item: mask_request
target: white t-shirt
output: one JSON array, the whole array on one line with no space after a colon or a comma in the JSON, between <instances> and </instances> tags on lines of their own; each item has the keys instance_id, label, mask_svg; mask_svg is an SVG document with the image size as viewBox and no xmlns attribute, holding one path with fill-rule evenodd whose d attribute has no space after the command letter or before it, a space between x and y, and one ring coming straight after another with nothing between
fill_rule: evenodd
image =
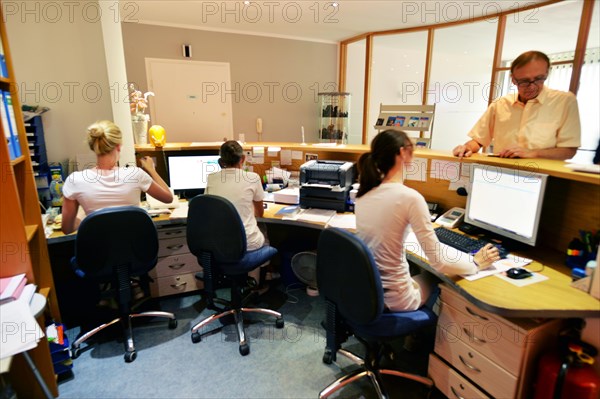
<instances>
[{"instance_id":1,"label":"white t-shirt","mask_svg":"<svg viewBox=\"0 0 600 399\"><path fill-rule=\"evenodd\" d=\"M400 183L383 183L356 200L355 207L357 234L371 250L375 261L379 269L384 290L384 302L390 309L415 310L421 305L421 295L418 285L410 276L409 267L406 257L404 242L411 226L432 267L443 273L452 274L471 274L477 272L477 268L468 255L450 258L446 253L444 244L439 243L432 226L428 207L422 195L415 190Z\"/></svg>"},{"instance_id":2,"label":"white t-shirt","mask_svg":"<svg viewBox=\"0 0 600 399\"><path fill-rule=\"evenodd\" d=\"M254 212L254 201L262 201L264 197L264 192L261 181L260 176L253 172L248 172L238 168L225 168L218 172L209 175L207 181L206 194L217 195L225 198L232 202L239 214L245 228L247 240L247 250L252 250L260 248L264 245L265 239L258 227Z\"/></svg>"},{"instance_id":3,"label":"white t-shirt","mask_svg":"<svg viewBox=\"0 0 600 399\"><path fill-rule=\"evenodd\" d=\"M95 168L74 172L68 176L63 186L63 196L68 199L77 201L87 214L99 209L116 206L139 205L141 192L146 192L154 181L143 169L133 166L127 167L116 167L111 170L99 170Z\"/></svg>"}]
</instances>

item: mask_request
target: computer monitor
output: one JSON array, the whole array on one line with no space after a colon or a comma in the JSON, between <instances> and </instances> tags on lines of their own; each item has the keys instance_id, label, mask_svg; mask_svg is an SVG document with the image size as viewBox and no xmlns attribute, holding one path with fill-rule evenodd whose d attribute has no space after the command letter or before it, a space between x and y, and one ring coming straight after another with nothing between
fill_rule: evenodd
<instances>
[{"instance_id":1,"label":"computer monitor","mask_svg":"<svg viewBox=\"0 0 600 399\"><path fill-rule=\"evenodd\" d=\"M221 169L218 163L219 155L211 155L177 154L167 155L169 186L181 197L188 199L204 192L207 184L207 178L209 174L219 171Z\"/></svg>"},{"instance_id":2,"label":"computer monitor","mask_svg":"<svg viewBox=\"0 0 600 399\"><path fill-rule=\"evenodd\" d=\"M536 243L547 178L547 175L523 170L505 168L489 165L473 164L471 171L471 186L468 196L465 218L466 222L506 238L532 246Z\"/></svg>"}]
</instances>

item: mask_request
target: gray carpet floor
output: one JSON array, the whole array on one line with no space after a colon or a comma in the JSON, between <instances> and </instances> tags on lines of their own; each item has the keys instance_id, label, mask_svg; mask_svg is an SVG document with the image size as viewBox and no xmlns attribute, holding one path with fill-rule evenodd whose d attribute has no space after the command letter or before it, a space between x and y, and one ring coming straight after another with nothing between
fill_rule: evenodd
<instances>
[{"instance_id":1,"label":"gray carpet floor","mask_svg":"<svg viewBox=\"0 0 600 399\"><path fill-rule=\"evenodd\" d=\"M119 326L102 332L97 340L88 346L84 343L79 357L73 361L73 375L59 384L60 398L316 398L321 390L344 373L357 367L340 355L332 365L322 363L325 340L324 331L320 325L324 317L324 303L321 297L308 297L302 288L292 289L274 285L255 305L282 311L285 321L284 329L276 329L272 319L264 315L250 314L246 332L249 340L250 354L243 357L238 353L237 337L234 326L230 325L204 336L200 343L192 344L190 330L194 324L214 312L206 309L200 295L170 297L149 303L153 309L174 312L178 319L177 329L168 329L167 322L159 319L135 322L134 334L138 357L133 363L124 363L123 346ZM427 351L406 353L399 343L393 363L396 369L426 374ZM394 397L413 398L427 398L427 390L412 382L393 377L385 378L386 387ZM365 380L340 390L333 398L374 398L375 393ZM360 353L363 348L351 338L344 347ZM79 333L79 328L67 330L68 339L73 342ZM205 332L221 326L216 321Z\"/></svg>"}]
</instances>

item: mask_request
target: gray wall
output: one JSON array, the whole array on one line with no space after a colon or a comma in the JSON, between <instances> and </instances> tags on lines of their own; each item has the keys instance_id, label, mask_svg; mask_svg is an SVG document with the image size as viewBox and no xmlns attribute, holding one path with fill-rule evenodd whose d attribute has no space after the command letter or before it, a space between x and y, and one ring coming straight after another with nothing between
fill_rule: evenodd
<instances>
[{"instance_id":1,"label":"gray wall","mask_svg":"<svg viewBox=\"0 0 600 399\"><path fill-rule=\"evenodd\" d=\"M299 142L301 126L305 127L307 141L317 141L318 118L317 92L334 90L337 80L337 45L268 37L244 35L138 24L122 24L128 79L137 84L143 92L148 88L145 67L145 57L184 60L181 47L183 43L192 45L192 61L229 62L231 69L231 90L238 95L229 95L233 102L233 129L236 140L239 133L245 133L246 141L256 141L256 118L261 117L263 121L263 141Z\"/></svg>"},{"instance_id":2,"label":"gray wall","mask_svg":"<svg viewBox=\"0 0 600 399\"><path fill-rule=\"evenodd\" d=\"M23 5L19 3L15 13L5 16L10 47L17 81L19 85L21 103L32 105L41 105L51 108L43 117L48 158L50 162L64 162L69 159L74 159L77 153L91 153L85 142L86 130L88 125L99 119L112 119L111 95L107 74L102 31L100 21L83 18L81 13L73 13L73 19L66 12L57 19L41 12L24 13Z\"/></svg>"},{"instance_id":3,"label":"gray wall","mask_svg":"<svg viewBox=\"0 0 600 399\"><path fill-rule=\"evenodd\" d=\"M337 82L337 45L294 40L132 24L123 24L123 36L127 68L127 79L138 83L142 90L146 89L144 57L182 59L181 46L185 42L193 46L193 60L227 62L231 64L232 84L238 82L240 87L257 85L264 89L257 101L242 97L233 104L234 133L245 132L247 141L256 141L256 117L263 118L263 141L300 142L300 125L305 127L307 141L315 141L318 118L316 93L324 88L327 82ZM121 91L109 84L100 21L83 18L81 13L74 13L74 19L65 14L59 19L48 19L42 14L28 14L20 10L14 15L5 15L17 81L20 85L22 103L45 106L52 109L43 116L49 162L64 162L74 160L77 154L91 154L85 143L86 127L97 119L113 119L111 107L113 101L127 101ZM283 88L285 84L302 89L301 96L291 89L288 96L299 97L292 100L284 98ZM273 98L269 98L268 84L274 85ZM127 82L118 82L120 87Z\"/></svg>"}]
</instances>

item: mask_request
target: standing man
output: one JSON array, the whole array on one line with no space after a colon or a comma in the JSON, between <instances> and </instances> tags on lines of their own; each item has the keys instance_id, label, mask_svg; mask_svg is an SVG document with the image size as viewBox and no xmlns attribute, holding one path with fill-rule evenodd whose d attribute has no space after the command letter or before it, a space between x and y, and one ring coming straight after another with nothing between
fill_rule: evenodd
<instances>
[{"instance_id":1,"label":"standing man","mask_svg":"<svg viewBox=\"0 0 600 399\"><path fill-rule=\"evenodd\" d=\"M513 62L510 69L512 82L518 89L518 94L510 93L493 102L468 134L471 140L454 148L453 155L461 157L469 157L483 146L489 146L494 138L494 152L501 157L510 158L540 158L565 160L573 157L580 145L580 122L577 101L574 94L551 89L543 85L548 76L550 65L548 55L538 51L528 51L518 56Z\"/></svg>"}]
</instances>

